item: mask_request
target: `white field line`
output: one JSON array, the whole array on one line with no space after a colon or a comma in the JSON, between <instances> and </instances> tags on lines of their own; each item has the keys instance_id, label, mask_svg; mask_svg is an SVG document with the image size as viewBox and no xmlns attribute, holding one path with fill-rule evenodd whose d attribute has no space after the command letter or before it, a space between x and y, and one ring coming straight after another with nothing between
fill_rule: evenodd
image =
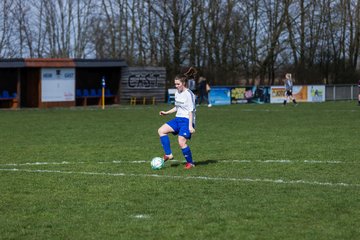
<instances>
[{"instance_id":1,"label":"white field line","mask_svg":"<svg viewBox=\"0 0 360 240\"><path fill-rule=\"evenodd\" d=\"M83 164L86 162L69 162L63 161L61 162L36 162L20 163L10 163L0 164L0 166L23 166L40 165L60 165L77 164Z\"/></svg>"},{"instance_id":2,"label":"white field line","mask_svg":"<svg viewBox=\"0 0 360 240\"><path fill-rule=\"evenodd\" d=\"M300 180L293 180L273 179L263 178L265 179L255 178L238 178L228 177L230 178L222 177L195 176L176 176L153 174L145 174L123 173L117 173L95 172L78 172L72 171L50 170L44 170L18 169L14 168L12 169L0 169L0 171L13 172L41 173L54 173L65 174L90 175L111 176L118 177L116 176L133 177L142 177L163 178L177 180L199 180L212 181L235 182L258 182L262 183L285 184L300 184L313 185L335 187L360 187L360 184L354 184L338 182L339 183L327 182L312 181Z\"/></svg>"},{"instance_id":3,"label":"white field line","mask_svg":"<svg viewBox=\"0 0 360 240\"><path fill-rule=\"evenodd\" d=\"M149 219L150 217L150 215L144 214L136 214L138 215L134 215L131 217L138 219Z\"/></svg>"},{"instance_id":4,"label":"white field line","mask_svg":"<svg viewBox=\"0 0 360 240\"><path fill-rule=\"evenodd\" d=\"M319 164L340 164L344 163L345 164L350 162L335 161L325 160L326 161L316 160L220 160L217 162L222 163L220 162L229 163L300 163ZM360 161L359 162L360 164Z\"/></svg>"},{"instance_id":5,"label":"white field line","mask_svg":"<svg viewBox=\"0 0 360 240\"><path fill-rule=\"evenodd\" d=\"M331 160L323 160L325 161L319 160L212 160L216 163L262 163L266 164L270 163L289 164L303 163L308 164L353 164L360 163L360 159L358 162L347 162ZM38 162L16 163L6 163L0 164L0 166L22 166L43 165L63 165L86 164L91 164L91 162L71 162L63 161L61 162ZM135 164L150 163L150 160L135 160L131 161L121 160L116 160L112 161L100 161L95 163L100 164ZM172 162L184 162L179 160L169 160Z\"/></svg>"}]
</instances>

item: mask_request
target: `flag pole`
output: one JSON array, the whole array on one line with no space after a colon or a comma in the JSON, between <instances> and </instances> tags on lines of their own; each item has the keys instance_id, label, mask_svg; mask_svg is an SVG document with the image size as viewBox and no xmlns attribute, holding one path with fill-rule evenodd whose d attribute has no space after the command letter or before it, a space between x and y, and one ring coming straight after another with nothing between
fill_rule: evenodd
<instances>
[{"instance_id":1,"label":"flag pole","mask_svg":"<svg viewBox=\"0 0 360 240\"><path fill-rule=\"evenodd\" d=\"M106 86L105 81L105 77L103 77L102 80L102 102L101 100L102 104L102 109L105 109L105 88Z\"/></svg>"}]
</instances>

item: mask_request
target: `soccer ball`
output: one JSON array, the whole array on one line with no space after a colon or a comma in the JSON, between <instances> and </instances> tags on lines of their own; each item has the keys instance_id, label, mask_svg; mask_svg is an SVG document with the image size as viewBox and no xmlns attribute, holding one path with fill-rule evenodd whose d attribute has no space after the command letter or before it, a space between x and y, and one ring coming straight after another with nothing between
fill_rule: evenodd
<instances>
[{"instance_id":1,"label":"soccer ball","mask_svg":"<svg viewBox=\"0 0 360 240\"><path fill-rule=\"evenodd\" d=\"M163 158L159 157L154 157L151 161L151 166L153 170L157 170L161 169L164 165L164 161Z\"/></svg>"}]
</instances>

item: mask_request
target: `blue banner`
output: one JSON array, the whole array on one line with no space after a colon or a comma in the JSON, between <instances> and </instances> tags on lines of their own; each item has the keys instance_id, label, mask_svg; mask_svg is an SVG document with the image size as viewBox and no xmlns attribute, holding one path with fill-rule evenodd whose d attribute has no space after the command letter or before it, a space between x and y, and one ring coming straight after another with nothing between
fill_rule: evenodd
<instances>
[{"instance_id":1,"label":"blue banner","mask_svg":"<svg viewBox=\"0 0 360 240\"><path fill-rule=\"evenodd\" d=\"M231 96L230 91L231 93L231 88L219 87L212 87L210 92L209 93L209 100L212 105L227 105L231 104Z\"/></svg>"}]
</instances>

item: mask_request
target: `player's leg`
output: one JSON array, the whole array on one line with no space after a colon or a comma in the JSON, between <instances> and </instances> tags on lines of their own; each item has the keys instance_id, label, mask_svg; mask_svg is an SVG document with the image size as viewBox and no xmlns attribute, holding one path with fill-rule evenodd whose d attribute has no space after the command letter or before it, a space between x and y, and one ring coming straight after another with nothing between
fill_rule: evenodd
<instances>
[{"instance_id":1,"label":"player's leg","mask_svg":"<svg viewBox=\"0 0 360 240\"><path fill-rule=\"evenodd\" d=\"M209 93L207 93L206 96L206 100L208 104L208 107L212 107L212 105L209 98Z\"/></svg>"},{"instance_id":2,"label":"player's leg","mask_svg":"<svg viewBox=\"0 0 360 240\"><path fill-rule=\"evenodd\" d=\"M287 103L289 97L287 92L286 90L283 104L285 106Z\"/></svg>"},{"instance_id":3,"label":"player's leg","mask_svg":"<svg viewBox=\"0 0 360 240\"><path fill-rule=\"evenodd\" d=\"M169 133L173 133L174 131L174 129L166 123L165 123L158 129L158 133L160 137L160 141L164 150L165 156L164 154L164 159L165 161L173 158L173 157L170 144L170 140L168 134Z\"/></svg>"},{"instance_id":4,"label":"player's leg","mask_svg":"<svg viewBox=\"0 0 360 240\"><path fill-rule=\"evenodd\" d=\"M292 102L296 105L297 105L296 99L292 96L294 95L291 95Z\"/></svg>"},{"instance_id":5,"label":"player's leg","mask_svg":"<svg viewBox=\"0 0 360 240\"><path fill-rule=\"evenodd\" d=\"M179 135L178 138L178 142L183 154L185 158L187 163L186 164L185 168L188 169L189 169L195 166L193 161L192 154L190 147L187 144L187 139L184 137Z\"/></svg>"},{"instance_id":6,"label":"player's leg","mask_svg":"<svg viewBox=\"0 0 360 240\"><path fill-rule=\"evenodd\" d=\"M187 169L191 168L195 166L193 161L192 154L192 153L189 146L187 144L187 140L191 139L191 135L189 128L189 119L185 118L180 118L178 122L179 126L178 141L180 147L185 158L187 163L186 164L185 168Z\"/></svg>"},{"instance_id":7,"label":"player's leg","mask_svg":"<svg viewBox=\"0 0 360 240\"><path fill-rule=\"evenodd\" d=\"M202 92L200 91L198 102L198 103L196 104L201 105L203 100L203 96L204 96Z\"/></svg>"}]
</instances>

